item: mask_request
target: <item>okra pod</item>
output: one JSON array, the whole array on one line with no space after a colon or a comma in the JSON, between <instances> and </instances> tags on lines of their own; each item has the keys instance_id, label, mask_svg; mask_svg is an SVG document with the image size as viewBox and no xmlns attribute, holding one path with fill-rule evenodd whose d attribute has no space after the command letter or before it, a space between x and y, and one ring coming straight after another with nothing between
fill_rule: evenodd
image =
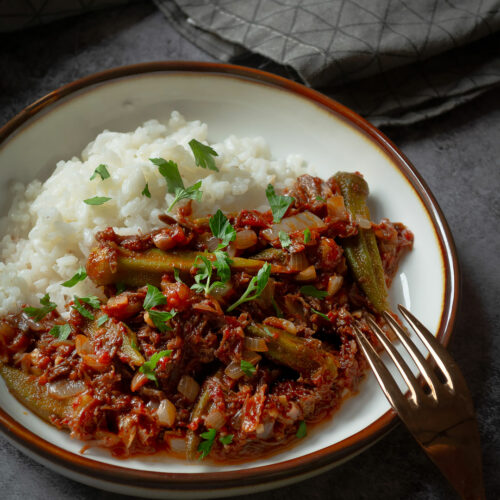
<instances>
[{"instance_id":1,"label":"okra pod","mask_svg":"<svg viewBox=\"0 0 500 500\"><path fill-rule=\"evenodd\" d=\"M141 252L136 252L114 244L96 247L89 256L86 266L87 274L97 286L121 283L131 286L143 286L147 284L159 286L163 274L177 269L182 273L188 272L195 264L196 256L204 256L211 260L215 260L215 254L206 252L180 251L165 252L156 248ZM231 266L232 270L248 272L255 275L266 262L261 260L233 257ZM283 266L273 265L271 269L272 273L288 273L291 271Z\"/></svg>"},{"instance_id":2,"label":"okra pod","mask_svg":"<svg viewBox=\"0 0 500 500\"><path fill-rule=\"evenodd\" d=\"M191 414L190 420L192 423L195 419L200 418L207 412L210 401L210 396L209 385L206 381L201 391L197 402ZM189 429L186 434L186 458L191 461L198 458L198 448L200 441L199 435L196 431Z\"/></svg>"},{"instance_id":3,"label":"okra pod","mask_svg":"<svg viewBox=\"0 0 500 500\"><path fill-rule=\"evenodd\" d=\"M375 309L379 312L389 309L384 272L375 236L373 230L359 227L357 235L345 239L341 242L350 268L356 280ZM367 183L359 174L340 172L335 175L336 180L339 184L346 208L354 221L360 218L370 220L370 214L366 202L369 190Z\"/></svg>"},{"instance_id":4,"label":"okra pod","mask_svg":"<svg viewBox=\"0 0 500 500\"><path fill-rule=\"evenodd\" d=\"M264 325L250 324L247 328L248 332L253 335L265 339L267 343L268 351L262 352L262 355L278 363L289 367L297 371L303 375L309 377L320 369L324 370L334 379L337 374L337 367L335 359L331 354L321 347L320 341L316 340L311 341L291 334L283 330Z\"/></svg>"}]
</instances>

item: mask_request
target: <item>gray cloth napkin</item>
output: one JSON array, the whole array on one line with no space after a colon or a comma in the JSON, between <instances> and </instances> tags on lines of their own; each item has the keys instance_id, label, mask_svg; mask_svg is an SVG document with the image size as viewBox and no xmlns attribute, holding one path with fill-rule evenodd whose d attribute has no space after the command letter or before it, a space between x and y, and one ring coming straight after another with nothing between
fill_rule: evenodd
<instances>
[{"instance_id":1,"label":"gray cloth napkin","mask_svg":"<svg viewBox=\"0 0 500 500\"><path fill-rule=\"evenodd\" d=\"M153 0L178 30L201 48L220 60L254 65L294 77L306 84L324 92L360 113L377 125L409 124L445 112L500 83L500 0L216 0Z\"/></svg>"}]
</instances>

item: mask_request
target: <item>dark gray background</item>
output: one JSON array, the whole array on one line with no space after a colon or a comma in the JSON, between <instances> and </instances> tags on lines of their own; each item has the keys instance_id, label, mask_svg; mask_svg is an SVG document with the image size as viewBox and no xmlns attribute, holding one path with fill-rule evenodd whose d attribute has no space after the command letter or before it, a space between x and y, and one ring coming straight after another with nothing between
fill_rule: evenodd
<instances>
[{"instance_id":1,"label":"dark gray background","mask_svg":"<svg viewBox=\"0 0 500 500\"><path fill-rule=\"evenodd\" d=\"M400 148L421 173L438 200L451 227L458 250L462 271L462 300L450 349L468 380L477 410L482 441L487 498L498 498L500 490L500 347L498 301L500 239L499 235L500 143L500 88L441 117L406 128L394 128L383 130ZM77 78L115 66L154 60L212 60L180 35L150 3L132 6L90 14L23 32L0 36L0 125L4 124L27 105L52 90ZM455 498L453 493L404 428L398 428L360 456L325 474L292 486L264 493L241 497L242 500L365 499L414 499ZM26 457L0 437L0 497L8 499L117 499L122 497L88 487L59 476Z\"/></svg>"}]
</instances>

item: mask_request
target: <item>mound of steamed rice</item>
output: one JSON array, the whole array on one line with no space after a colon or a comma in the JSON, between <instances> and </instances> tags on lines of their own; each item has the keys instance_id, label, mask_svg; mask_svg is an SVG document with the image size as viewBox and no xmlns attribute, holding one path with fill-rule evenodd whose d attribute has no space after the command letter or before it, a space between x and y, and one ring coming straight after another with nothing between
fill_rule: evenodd
<instances>
[{"instance_id":1,"label":"mound of steamed rice","mask_svg":"<svg viewBox=\"0 0 500 500\"><path fill-rule=\"evenodd\" d=\"M126 133L103 131L82 152L81 157L58 162L55 171L44 183L36 180L27 186L15 184L15 199L7 216L0 221L0 234L4 235L0 243L0 315L18 311L23 303L38 306L40 298L47 292L63 313L65 304L74 296L100 295L100 291L87 279L72 288L63 288L61 283L73 276L80 266L85 265L86 258L95 242L94 234L110 225L120 234L130 234L150 231L161 226L158 215L164 213L174 198L166 191L166 182L150 159L159 157L177 162L186 188L201 179L203 195L201 202L193 202L194 213L198 215L212 214L219 208L225 212L238 211L242 208L267 208L264 187L271 182L278 190L291 185L300 174L314 173L299 155L290 155L284 159L272 160L269 147L262 137L240 138L231 135L220 143L210 144L219 154L215 159L219 172L203 169L196 166L188 143L192 138L207 144L208 126L200 121L187 121L177 112L173 112L167 124L152 119L132 132ZM88 180L100 164L105 164L111 177L102 181L98 175L93 181ZM82 201L95 196L106 196L112 199L101 206L89 206ZM147 182L152 198L141 195Z\"/></svg>"}]
</instances>

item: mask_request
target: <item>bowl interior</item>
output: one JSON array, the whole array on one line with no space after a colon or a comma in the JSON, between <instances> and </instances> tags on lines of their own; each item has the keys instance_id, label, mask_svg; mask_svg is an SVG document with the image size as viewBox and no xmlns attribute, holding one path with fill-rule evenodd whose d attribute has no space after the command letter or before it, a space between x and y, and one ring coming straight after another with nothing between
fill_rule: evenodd
<instances>
[{"instance_id":1,"label":"bowl interior","mask_svg":"<svg viewBox=\"0 0 500 500\"><path fill-rule=\"evenodd\" d=\"M444 305L445 281L443 256L432 221L417 193L400 170L395 159L385 152L373 139L339 115L297 94L263 83L225 75L178 72L158 72L113 80L78 91L50 106L20 127L0 148L0 215L5 215L11 202L9 187L13 181L28 182L35 178L46 179L57 161L79 155L88 142L104 129L124 132L132 130L148 119L166 120L172 110L178 110L189 120L198 119L208 123L210 141L217 141L231 134L239 136L263 136L270 145L274 158L297 153L316 167L319 175L326 178L340 170L362 172L371 188L370 204L374 221L384 217L405 223L415 234L415 249L403 261L390 292L392 304L403 303L433 331L438 330ZM193 464L163 456L117 460L104 451L92 449L85 453L88 458L128 468L167 472L195 472L231 470L273 464L318 451L360 432L388 411L389 406L371 374L362 384L358 395L347 400L333 418L310 430L308 437L296 445L270 457L242 464L223 465ZM1 380L0 385L0 407L30 431L50 442L74 453L79 453L83 443L71 439L66 433L57 430L30 413L12 397Z\"/></svg>"}]
</instances>

